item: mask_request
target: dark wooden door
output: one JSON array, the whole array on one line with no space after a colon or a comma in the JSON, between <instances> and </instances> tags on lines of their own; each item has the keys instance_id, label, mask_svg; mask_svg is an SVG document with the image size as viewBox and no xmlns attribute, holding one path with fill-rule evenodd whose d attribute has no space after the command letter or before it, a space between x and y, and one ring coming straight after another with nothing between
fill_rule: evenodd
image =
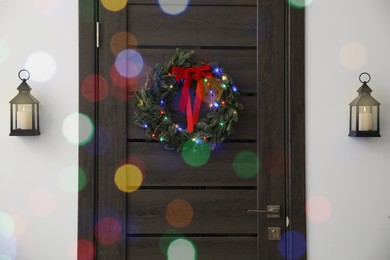
<instances>
[{"instance_id":1,"label":"dark wooden door","mask_svg":"<svg viewBox=\"0 0 390 260\"><path fill-rule=\"evenodd\" d=\"M79 259L88 259L93 256L97 259L194 259L262 259L305 259L304 170L303 11L293 9L283 0L212 0L194 0L179 14L172 15L167 13L157 0L129 0L122 9L119 1L102 1L98 3L92 1L80 1L80 112L90 117L95 129L92 140L80 147L80 166L87 178L87 185L80 191L79 210ZM239 121L235 126L236 132L213 152L206 164L196 167L187 164L179 152L166 150L160 142L146 142L144 130L134 124L135 99L134 92L140 89L146 80L145 74L157 63L164 63L177 48L196 50L192 60L218 63L234 80L240 91L240 101L245 108L239 113ZM114 65L117 55L126 49L139 53L143 60L142 73L130 78L121 76ZM136 171L143 175L142 184L129 192L121 192L116 176ZM249 209L266 209L268 205L281 205L280 218L269 218L268 214L247 214ZM281 240L268 240L274 233L271 228L281 228ZM257 175L246 175L250 169L257 169ZM247 170L240 173L240 166Z\"/></svg>"}]
</instances>

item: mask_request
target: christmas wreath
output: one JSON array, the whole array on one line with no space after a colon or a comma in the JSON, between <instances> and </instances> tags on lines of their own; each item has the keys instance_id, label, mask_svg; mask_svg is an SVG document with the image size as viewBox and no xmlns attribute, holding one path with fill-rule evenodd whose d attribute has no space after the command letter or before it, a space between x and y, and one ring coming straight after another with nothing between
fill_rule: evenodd
<instances>
[{"instance_id":1,"label":"christmas wreath","mask_svg":"<svg viewBox=\"0 0 390 260\"><path fill-rule=\"evenodd\" d=\"M239 93L231 78L215 63L192 62L190 57L194 54L194 50L176 50L171 59L163 64L156 64L152 72L148 76L145 86L135 94L138 110L134 113L135 123L146 131L146 139L158 141L166 143L165 148L171 150L175 149L179 151L187 141L191 141L195 144L208 144L212 150L228 136L234 132L233 124L238 121L238 111L242 109L242 105L237 100Z\"/></svg>"}]
</instances>

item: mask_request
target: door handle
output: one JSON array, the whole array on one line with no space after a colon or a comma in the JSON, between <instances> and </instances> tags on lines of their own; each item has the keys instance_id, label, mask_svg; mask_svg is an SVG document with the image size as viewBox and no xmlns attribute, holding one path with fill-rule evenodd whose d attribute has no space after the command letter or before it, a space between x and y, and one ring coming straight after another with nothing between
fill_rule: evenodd
<instances>
[{"instance_id":1,"label":"door handle","mask_svg":"<svg viewBox=\"0 0 390 260\"><path fill-rule=\"evenodd\" d=\"M267 218L280 218L280 205L268 205L266 210L254 209L250 209L246 212L249 213L250 213L263 214L261 213L267 214Z\"/></svg>"}]
</instances>

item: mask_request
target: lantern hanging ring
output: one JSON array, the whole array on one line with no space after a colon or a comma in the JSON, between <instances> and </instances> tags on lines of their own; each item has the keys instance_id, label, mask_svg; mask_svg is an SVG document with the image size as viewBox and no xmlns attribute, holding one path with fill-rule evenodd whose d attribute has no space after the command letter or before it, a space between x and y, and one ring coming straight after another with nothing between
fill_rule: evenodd
<instances>
[{"instance_id":1,"label":"lantern hanging ring","mask_svg":"<svg viewBox=\"0 0 390 260\"><path fill-rule=\"evenodd\" d=\"M367 72L362 72L364 73L361 73L359 77L359 81L362 83L368 83L370 81L371 77ZM361 77L363 76L361 75L367 75L368 76L368 80L366 81L362 81Z\"/></svg>"},{"instance_id":2,"label":"lantern hanging ring","mask_svg":"<svg viewBox=\"0 0 390 260\"><path fill-rule=\"evenodd\" d=\"M19 71L18 76L20 79L20 80L25 81L26 81L30 78L30 74L28 70L24 69L23 69ZM28 75L26 78L22 78L21 75L22 72L27 72L27 76Z\"/></svg>"}]
</instances>

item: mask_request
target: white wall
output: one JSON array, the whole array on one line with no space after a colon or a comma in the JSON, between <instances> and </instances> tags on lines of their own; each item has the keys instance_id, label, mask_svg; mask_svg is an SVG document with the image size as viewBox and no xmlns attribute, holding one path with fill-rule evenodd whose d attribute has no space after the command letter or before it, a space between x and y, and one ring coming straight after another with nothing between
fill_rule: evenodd
<instances>
[{"instance_id":1,"label":"white wall","mask_svg":"<svg viewBox=\"0 0 390 260\"><path fill-rule=\"evenodd\" d=\"M308 208L308 260L342 260L346 259L363 260L373 259L378 260L390 260L390 202L390 88L390 0L314 0L306 9L306 106L307 186ZM372 96L381 102L381 138L348 138L349 104L357 95L356 91L362 85L357 77L365 71L371 74L371 80L368 84L373 90Z\"/></svg>"},{"instance_id":2,"label":"white wall","mask_svg":"<svg viewBox=\"0 0 390 260\"><path fill-rule=\"evenodd\" d=\"M77 123L68 125L63 132L63 122L72 122L72 115L78 112L78 22L77 0L0 0L0 259L41 260L61 260L76 259L77 229L77 182L78 148L67 140L77 132ZM32 94L40 101L41 117L41 136L31 137L9 137L9 102L17 93L16 89L21 82L18 77L19 70L27 66L32 78L27 82L32 88ZM37 52L42 55L33 57L29 57Z\"/></svg>"}]
</instances>

